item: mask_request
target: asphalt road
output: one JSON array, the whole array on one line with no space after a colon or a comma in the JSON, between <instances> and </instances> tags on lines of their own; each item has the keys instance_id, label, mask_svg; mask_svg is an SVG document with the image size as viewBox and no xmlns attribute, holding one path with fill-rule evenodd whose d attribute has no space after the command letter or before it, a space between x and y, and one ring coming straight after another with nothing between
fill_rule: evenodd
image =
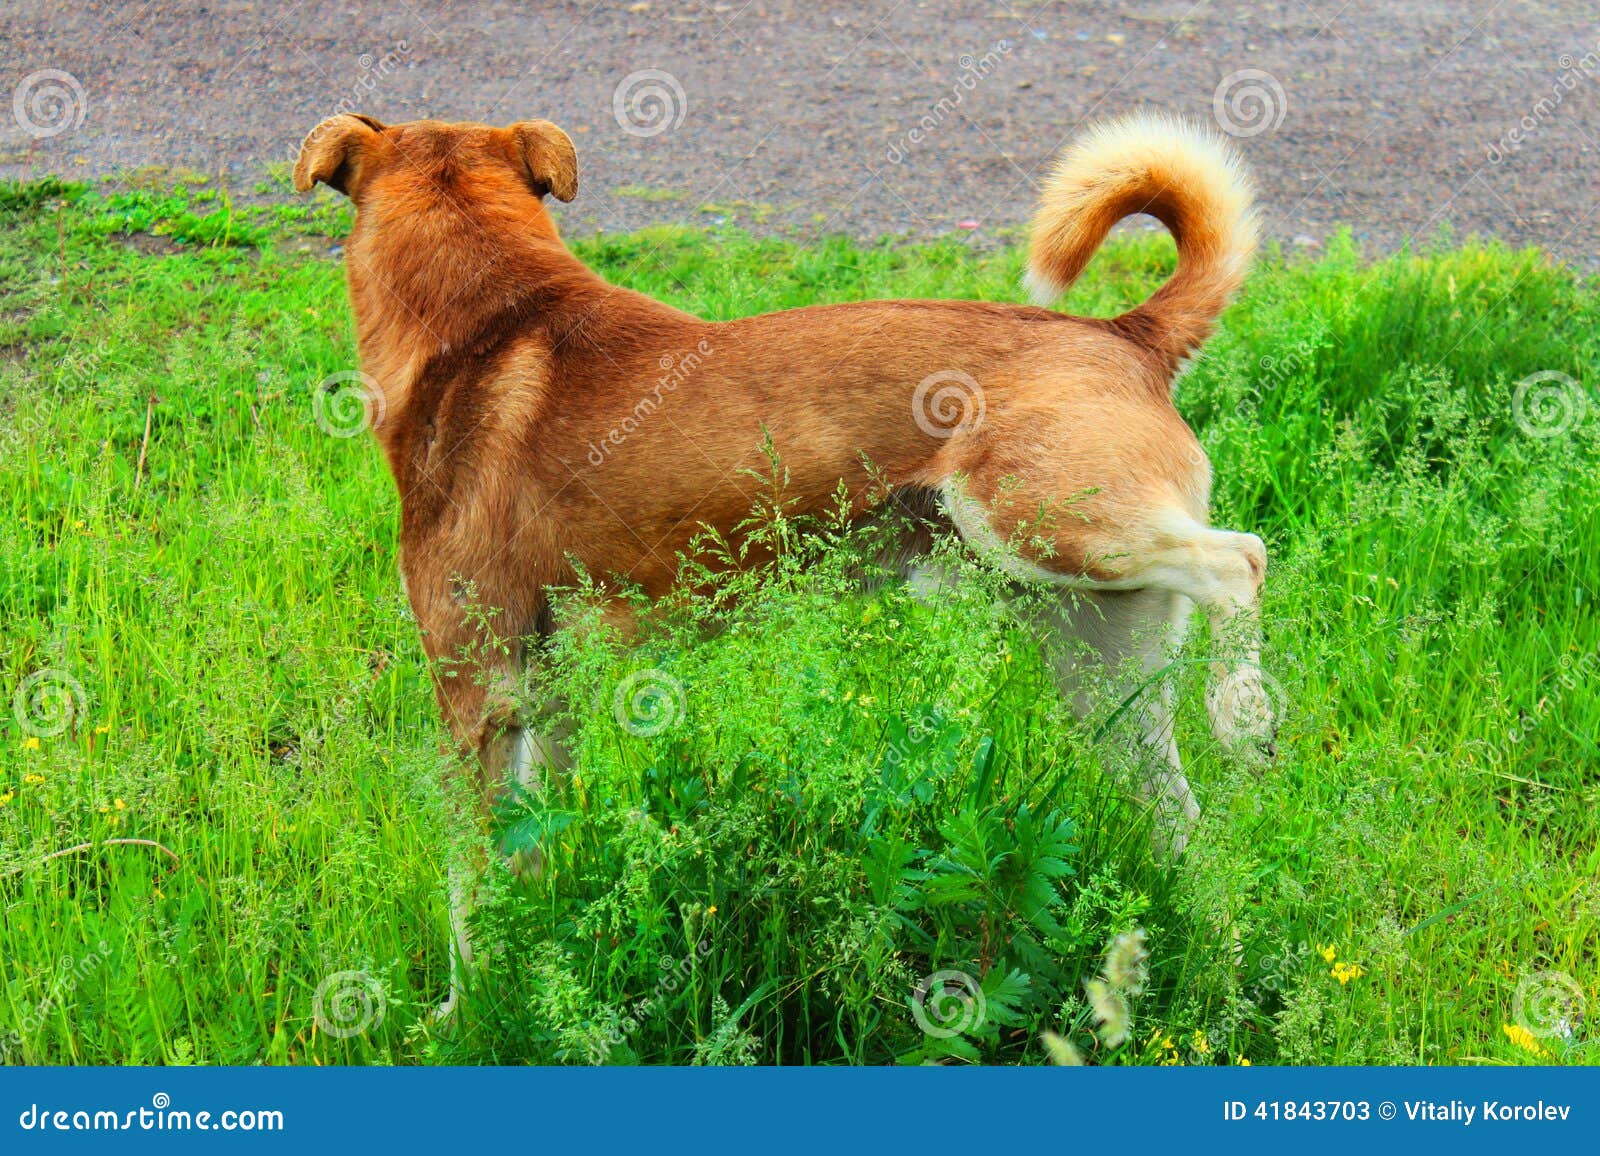
<instances>
[{"instance_id":1,"label":"asphalt road","mask_svg":"<svg viewBox=\"0 0 1600 1156\"><path fill-rule=\"evenodd\" d=\"M915 3L911 0L598 3L172 3L84 4L15 0L0 10L0 176L125 174L155 165L221 175L243 194L291 161L303 133L322 116L348 108L396 121L426 117L500 122L543 116L567 128L580 148L581 194L560 212L568 232L732 219L756 229L926 236L961 230L982 241L1026 222L1044 165L1081 123L1137 107L1158 107L1219 125L1235 137L1257 179L1268 232L1292 245L1315 246L1344 223L1374 252L1434 235L1440 226L1540 245L1586 266L1600 253L1600 23L1593 0L1349 0Z\"/></svg>"}]
</instances>

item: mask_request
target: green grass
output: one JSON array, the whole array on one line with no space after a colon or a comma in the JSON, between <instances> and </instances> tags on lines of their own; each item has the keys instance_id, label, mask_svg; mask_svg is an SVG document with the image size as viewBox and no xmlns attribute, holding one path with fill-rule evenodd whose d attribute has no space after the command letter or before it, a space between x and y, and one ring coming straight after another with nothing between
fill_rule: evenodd
<instances>
[{"instance_id":1,"label":"green grass","mask_svg":"<svg viewBox=\"0 0 1600 1156\"><path fill-rule=\"evenodd\" d=\"M1151 860L1147 818L1114 787L1123 747L1095 737L1118 704L1079 724L1060 710L1026 629L994 607L986 574L958 601L925 608L896 587L861 595L847 574L861 535L789 547L775 571L734 581L709 638L704 597L663 611L635 653L590 636L561 645L550 678L576 705L578 771L544 802L507 805L502 840L546 846L549 870L529 886L496 869L478 935L489 964L454 1033L429 1027L448 972L444 848L461 838L438 780L448 762L422 655L396 579L394 490L370 439L328 437L312 416L317 383L355 365L341 270L319 254L345 221L331 200L244 211L203 185L110 194L57 184L0 189L0 691L43 693L0 716L0 1054L17 1063L1046 1061L1040 1032L1058 1032L1097 1063L1594 1063L1600 1060L1600 686L1600 490L1594 366L1600 361L1600 292L1539 254L1474 245L1365 263L1344 240L1314 263L1268 257L1177 395L1217 466L1216 522L1268 540L1267 655L1286 707L1279 763L1259 776L1229 761L1206 735L1197 664L1179 664L1180 743L1207 816L1177 870ZM899 296L1016 298L1018 252L660 231L577 243L580 254L612 280L721 318L823 301ZM1150 973L1127 1045L1099 1043L1084 993L1109 939L1138 925L1149 934ZM1108 246L1066 306L1105 316L1141 299L1170 268L1170 242L1138 236ZM938 969L981 983L986 1013L947 1039L918 1029L910 992ZM1583 419L1546 438L1525 433L1513 415L1517 381L1544 370L1571 375ZM641 670L661 689L654 737L625 733L612 710L619 685ZM334 1001L315 1019L318 985L353 970L383 1018ZM370 1022L348 1038L324 1030L342 1015ZM1514 1039L1519 1019L1552 1034Z\"/></svg>"}]
</instances>

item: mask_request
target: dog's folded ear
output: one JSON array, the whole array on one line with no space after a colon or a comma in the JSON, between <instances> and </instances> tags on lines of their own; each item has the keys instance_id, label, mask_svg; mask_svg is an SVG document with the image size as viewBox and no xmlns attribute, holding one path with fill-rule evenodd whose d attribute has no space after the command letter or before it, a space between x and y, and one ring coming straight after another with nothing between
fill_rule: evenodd
<instances>
[{"instance_id":1,"label":"dog's folded ear","mask_svg":"<svg viewBox=\"0 0 1600 1156\"><path fill-rule=\"evenodd\" d=\"M353 196L361 178L363 162L367 159L385 126L374 118L353 114L340 114L321 121L305 138L293 173L294 187L301 193L307 192L319 181L348 196Z\"/></svg>"},{"instance_id":2,"label":"dog's folded ear","mask_svg":"<svg viewBox=\"0 0 1600 1156\"><path fill-rule=\"evenodd\" d=\"M549 194L564 202L571 202L577 194L577 165L575 148L567 134L551 122L540 120L517 122L509 130L521 154L534 190L541 196Z\"/></svg>"}]
</instances>

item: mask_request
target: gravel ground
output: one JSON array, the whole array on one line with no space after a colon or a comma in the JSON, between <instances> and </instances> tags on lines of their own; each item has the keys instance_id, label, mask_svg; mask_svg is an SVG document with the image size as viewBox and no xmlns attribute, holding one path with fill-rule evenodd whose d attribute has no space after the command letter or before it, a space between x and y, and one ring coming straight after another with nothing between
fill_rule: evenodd
<instances>
[{"instance_id":1,"label":"gravel ground","mask_svg":"<svg viewBox=\"0 0 1600 1156\"><path fill-rule=\"evenodd\" d=\"M154 165L219 174L244 193L291 160L301 137L321 116L350 108L394 122L424 117L498 122L543 116L567 128L579 147L582 192L561 214L568 232L731 219L757 229L927 236L963 229L983 240L1026 222L1045 163L1084 121L1144 106L1168 109L1230 130L1256 175L1268 231L1291 245L1314 246L1343 223L1375 251L1433 235L1441 226L1544 246L1583 265L1595 264L1600 223L1600 23L1593 0L1342 0L915 3L911 0L751 0L747 3L342 3L80 4L20 0L0 11L0 175L122 175Z\"/></svg>"}]
</instances>

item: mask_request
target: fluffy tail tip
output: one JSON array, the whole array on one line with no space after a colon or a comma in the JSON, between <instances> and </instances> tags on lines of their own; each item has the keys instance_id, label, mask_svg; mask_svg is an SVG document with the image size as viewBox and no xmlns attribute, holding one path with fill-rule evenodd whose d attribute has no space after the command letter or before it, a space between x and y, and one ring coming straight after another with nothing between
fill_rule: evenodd
<instances>
[{"instance_id":1,"label":"fluffy tail tip","mask_svg":"<svg viewBox=\"0 0 1600 1156\"><path fill-rule=\"evenodd\" d=\"M1180 254L1195 263L1184 273L1215 279L1226 293L1236 287L1258 239L1251 182L1229 142L1208 129L1164 112L1140 112L1093 125L1068 147L1043 185L1023 286L1036 304L1051 305L1071 284L1117 219L1143 211L1161 217L1179 239Z\"/></svg>"},{"instance_id":2,"label":"fluffy tail tip","mask_svg":"<svg viewBox=\"0 0 1600 1156\"><path fill-rule=\"evenodd\" d=\"M1033 304L1043 307L1053 304L1064 293L1064 287L1058 284L1055 280L1039 269L1031 266L1025 269L1022 280L1023 287L1029 299Z\"/></svg>"}]
</instances>

